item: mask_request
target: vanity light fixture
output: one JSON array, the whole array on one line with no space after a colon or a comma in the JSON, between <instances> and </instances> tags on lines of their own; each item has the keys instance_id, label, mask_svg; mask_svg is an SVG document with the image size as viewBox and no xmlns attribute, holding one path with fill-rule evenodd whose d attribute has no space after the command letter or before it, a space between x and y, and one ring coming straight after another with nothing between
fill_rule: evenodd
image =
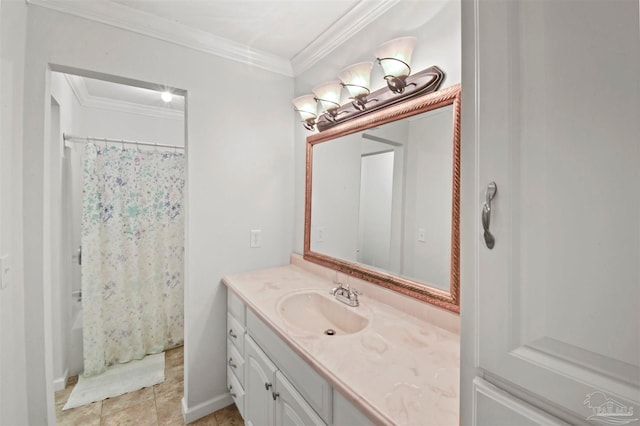
<instances>
[{"instance_id":1,"label":"vanity light fixture","mask_svg":"<svg viewBox=\"0 0 640 426\"><path fill-rule=\"evenodd\" d=\"M387 85L372 92L370 88L371 71L373 66L373 62L360 62L344 68L339 74L340 81L331 81L313 87L313 95L306 95L294 99L293 103L303 119L303 124L306 129L312 131L316 128L320 132L339 124L376 110L407 101L412 98L438 90L445 78L445 73L438 66L434 65L413 74L411 68L411 58L416 41L415 37L408 36L394 39L380 45L376 51L376 60L383 70ZM350 102L340 105L341 86L348 89ZM318 112L318 101L320 101L322 112Z\"/></svg>"},{"instance_id":2,"label":"vanity light fixture","mask_svg":"<svg viewBox=\"0 0 640 426\"><path fill-rule=\"evenodd\" d=\"M387 42L383 44L377 49L376 54L378 64L383 68L385 75L384 77L390 90L395 93L403 93L407 84L406 79L411 73L411 68L410 66L412 53L416 42L416 37L401 37Z\"/></svg>"},{"instance_id":3,"label":"vanity light fixture","mask_svg":"<svg viewBox=\"0 0 640 426\"><path fill-rule=\"evenodd\" d=\"M325 111L327 119L334 122L338 114L338 109L340 106L340 96L342 87L340 81L337 80L324 83L317 86L312 90L324 111Z\"/></svg>"},{"instance_id":4,"label":"vanity light fixture","mask_svg":"<svg viewBox=\"0 0 640 426\"><path fill-rule=\"evenodd\" d=\"M300 115L303 120L303 125L306 129L310 131L314 130L316 122L317 114L317 98L312 94L298 97L292 100L296 110Z\"/></svg>"},{"instance_id":5,"label":"vanity light fixture","mask_svg":"<svg viewBox=\"0 0 640 426\"><path fill-rule=\"evenodd\" d=\"M367 97L370 93L370 81L371 71L373 64L372 62L360 62L347 67L340 72L339 77L342 83L342 86L347 88L351 97L353 106L358 110L363 111L366 109Z\"/></svg>"},{"instance_id":6,"label":"vanity light fixture","mask_svg":"<svg viewBox=\"0 0 640 426\"><path fill-rule=\"evenodd\" d=\"M172 93L169 92L169 91L165 91L161 93L161 99L166 103L168 103L172 101Z\"/></svg>"}]
</instances>

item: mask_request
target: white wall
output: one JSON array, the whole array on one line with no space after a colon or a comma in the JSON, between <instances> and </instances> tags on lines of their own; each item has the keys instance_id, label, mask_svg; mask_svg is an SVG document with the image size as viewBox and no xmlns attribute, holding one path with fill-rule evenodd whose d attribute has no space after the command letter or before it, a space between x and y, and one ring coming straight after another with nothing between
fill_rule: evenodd
<instances>
[{"instance_id":1,"label":"white wall","mask_svg":"<svg viewBox=\"0 0 640 426\"><path fill-rule=\"evenodd\" d=\"M7 288L0 290L0 425L20 425L27 424L27 391L26 387L27 367L25 360L25 292L23 275L22 234L22 152L21 147L23 130L22 125L23 86L26 18L26 7L23 1L0 1L0 49L1 57L0 82L0 255L8 254L11 263L10 282Z\"/></svg>"},{"instance_id":2,"label":"white wall","mask_svg":"<svg viewBox=\"0 0 640 426\"><path fill-rule=\"evenodd\" d=\"M118 111L89 107L84 107L84 117L85 133L81 135L140 141L171 145L184 146L184 120L165 117L159 117L132 113L124 111Z\"/></svg>"},{"instance_id":3,"label":"white wall","mask_svg":"<svg viewBox=\"0 0 640 426\"><path fill-rule=\"evenodd\" d=\"M360 61L375 61L375 49L384 42L397 37L410 35L418 37L412 60L412 70L418 71L437 64L447 75L442 87L446 87L459 83L461 78L461 35L460 0L437 0L433 1L415 0L403 0L359 33L333 51L330 55L311 68L295 78L295 95L309 94L315 85L331 80L335 80L342 69L347 66ZM296 252L302 253L304 237L304 209L305 139L310 133L303 128L296 113L292 110L290 114L296 119L295 132L295 234L294 247ZM372 90L378 89L386 84L379 66L374 65L371 80Z\"/></svg>"},{"instance_id":4,"label":"white wall","mask_svg":"<svg viewBox=\"0 0 640 426\"><path fill-rule=\"evenodd\" d=\"M150 82L187 91L187 239L186 246L185 336L185 407L189 415L205 414L231 402L226 390L225 347L226 292L219 279L226 274L288 263L292 242L293 170L293 118L289 104L293 96L292 79L119 29L29 5L24 114L30 125L25 127L24 156L30 160L24 163L25 195L25 249L31 253L25 264L25 281L31 296L25 306L31 338L27 342L28 383L30 424L42 424L53 413L47 402L45 357L44 330L46 293L43 289L43 165L47 160L43 145L48 129L45 95L49 87L47 64L54 64ZM249 229L263 229L263 248L249 249ZM252 99L269 99L268 109L262 102L245 102Z\"/></svg>"},{"instance_id":5,"label":"white wall","mask_svg":"<svg viewBox=\"0 0 640 426\"><path fill-rule=\"evenodd\" d=\"M63 133L79 134L83 132L83 119L81 107L63 75L52 72L51 81L51 95L59 110L58 124L53 123L55 114L51 114L52 119L50 137L47 146L50 151L51 177L47 183L51 192L51 228L52 272L51 276L53 319L52 323L53 333L53 375L56 390L63 389L69 370L70 361L71 297L73 274L71 254L72 255L70 227L73 221L69 188L70 170L64 165L70 159L64 158ZM66 156L71 154L67 148ZM70 374L78 374L73 370Z\"/></svg>"},{"instance_id":6,"label":"white wall","mask_svg":"<svg viewBox=\"0 0 640 426\"><path fill-rule=\"evenodd\" d=\"M311 243L312 250L349 261L356 262L357 256L360 179L361 138L359 134L343 136L338 143L324 143L315 145L313 153L314 157L312 202L314 214L312 218L311 229L312 234ZM319 240L319 228L322 228L323 242Z\"/></svg>"}]
</instances>

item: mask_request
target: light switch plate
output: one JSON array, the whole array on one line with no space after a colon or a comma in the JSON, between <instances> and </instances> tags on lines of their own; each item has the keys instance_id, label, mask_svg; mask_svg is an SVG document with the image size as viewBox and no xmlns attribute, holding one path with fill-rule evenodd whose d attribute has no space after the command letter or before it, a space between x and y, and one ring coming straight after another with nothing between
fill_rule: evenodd
<instances>
[{"instance_id":1,"label":"light switch plate","mask_svg":"<svg viewBox=\"0 0 640 426\"><path fill-rule=\"evenodd\" d=\"M0 258L0 290L4 289L9 285L10 281L10 274L9 255L2 255Z\"/></svg>"},{"instance_id":2,"label":"light switch plate","mask_svg":"<svg viewBox=\"0 0 640 426\"><path fill-rule=\"evenodd\" d=\"M261 230L257 229L255 229L250 231L250 248L257 248L261 247L262 243L262 239Z\"/></svg>"},{"instance_id":3,"label":"light switch plate","mask_svg":"<svg viewBox=\"0 0 640 426\"><path fill-rule=\"evenodd\" d=\"M418 228L417 238L419 242L425 242L426 240L426 232L424 228Z\"/></svg>"}]
</instances>

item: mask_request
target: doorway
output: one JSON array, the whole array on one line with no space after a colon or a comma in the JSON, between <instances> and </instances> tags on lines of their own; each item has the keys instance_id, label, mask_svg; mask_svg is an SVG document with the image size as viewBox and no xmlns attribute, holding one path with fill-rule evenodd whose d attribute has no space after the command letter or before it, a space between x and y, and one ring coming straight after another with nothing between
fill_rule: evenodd
<instances>
[{"instance_id":1,"label":"doorway","mask_svg":"<svg viewBox=\"0 0 640 426\"><path fill-rule=\"evenodd\" d=\"M44 200L51 212L45 225L50 231L50 244L45 245L45 258L50 262L52 333L53 338L50 351L53 382L56 393L56 417L60 415L61 395L68 396L69 389L84 369L83 341L84 321L87 315L83 312L81 263L88 260L82 258L82 232L83 176L86 172L84 164L91 146L96 151L140 154L181 155L186 147L185 115L184 110L186 92L151 84L129 81L121 78L87 73L65 73L52 71L50 83L51 95L50 132L48 170L44 173L49 177ZM176 367L172 375L182 394L183 372L182 349L172 351L171 360L167 359L167 367ZM182 346L183 339L176 339L171 346ZM163 92L171 93L171 99L162 99ZM184 254L184 228L183 224L182 249Z\"/></svg>"}]
</instances>

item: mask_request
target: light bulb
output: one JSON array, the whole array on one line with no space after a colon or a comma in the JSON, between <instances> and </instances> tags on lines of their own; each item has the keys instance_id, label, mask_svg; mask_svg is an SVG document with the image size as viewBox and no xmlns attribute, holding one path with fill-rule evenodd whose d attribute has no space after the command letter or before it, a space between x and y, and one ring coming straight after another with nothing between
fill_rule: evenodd
<instances>
[{"instance_id":1,"label":"light bulb","mask_svg":"<svg viewBox=\"0 0 640 426\"><path fill-rule=\"evenodd\" d=\"M370 76L372 66L372 62L363 62L354 64L342 70L338 77L346 87L352 97L357 97L369 94Z\"/></svg>"},{"instance_id":2,"label":"light bulb","mask_svg":"<svg viewBox=\"0 0 640 426\"><path fill-rule=\"evenodd\" d=\"M162 91L161 97L164 102L167 103L172 101L172 97L173 97L171 93L167 91L163 92Z\"/></svg>"},{"instance_id":3,"label":"light bulb","mask_svg":"<svg viewBox=\"0 0 640 426\"><path fill-rule=\"evenodd\" d=\"M386 75L396 77L407 77L410 73L411 58L416 41L416 37L403 37L386 42L377 49L376 55Z\"/></svg>"},{"instance_id":4,"label":"light bulb","mask_svg":"<svg viewBox=\"0 0 640 426\"><path fill-rule=\"evenodd\" d=\"M341 88L340 81L336 81L338 80L324 83L313 88L313 92L320 102L323 109L327 111L337 109L340 105L340 97L342 86Z\"/></svg>"}]
</instances>

